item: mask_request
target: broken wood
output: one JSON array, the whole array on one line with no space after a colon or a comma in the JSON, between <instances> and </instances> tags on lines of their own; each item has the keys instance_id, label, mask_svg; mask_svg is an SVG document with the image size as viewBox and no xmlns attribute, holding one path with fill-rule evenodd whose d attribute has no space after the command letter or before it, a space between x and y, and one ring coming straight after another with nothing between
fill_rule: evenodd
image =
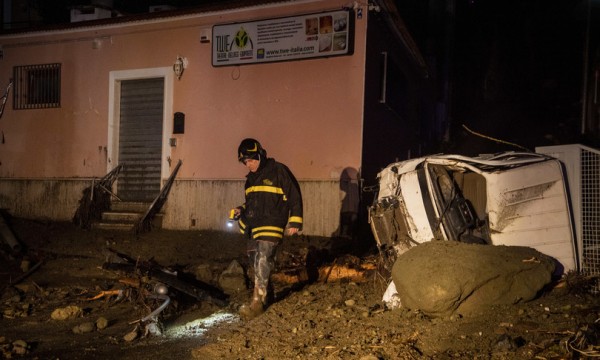
<instances>
[{"instance_id":1,"label":"broken wood","mask_svg":"<svg viewBox=\"0 0 600 360\"><path fill-rule=\"evenodd\" d=\"M119 282L125 285L136 288L139 288L141 284L139 279L131 278L122 278L124 279L119 279Z\"/></svg>"},{"instance_id":2,"label":"broken wood","mask_svg":"<svg viewBox=\"0 0 600 360\"><path fill-rule=\"evenodd\" d=\"M93 297L85 299L87 301L91 301L99 299L106 297L117 296L122 296L123 290L105 290L107 291L102 291L97 295Z\"/></svg>"},{"instance_id":3,"label":"broken wood","mask_svg":"<svg viewBox=\"0 0 600 360\"><path fill-rule=\"evenodd\" d=\"M361 283L369 281L374 271L376 271L376 266L372 264L362 264L357 267L341 264L337 264L335 260L331 265L326 265L318 268L318 277L317 282L321 282L325 283L330 282L344 281L344 280ZM275 273L271 275L271 279L276 282L291 284L306 282L306 277L303 271L298 271L294 273L284 272Z\"/></svg>"}]
</instances>

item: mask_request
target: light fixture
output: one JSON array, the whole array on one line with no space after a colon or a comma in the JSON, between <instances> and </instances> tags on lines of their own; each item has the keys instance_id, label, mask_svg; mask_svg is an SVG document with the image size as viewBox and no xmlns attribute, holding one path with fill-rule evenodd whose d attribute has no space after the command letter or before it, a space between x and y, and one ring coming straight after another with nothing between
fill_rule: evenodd
<instances>
[{"instance_id":1,"label":"light fixture","mask_svg":"<svg viewBox=\"0 0 600 360\"><path fill-rule=\"evenodd\" d=\"M102 40L98 38L95 38L92 43L92 49L100 49L102 46Z\"/></svg>"},{"instance_id":2,"label":"light fixture","mask_svg":"<svg viewBox=\"0 0 600 360\"><path fill-rule=\"evenodd\" d=\"M177 56L177 58L173 66L173 70L179 81L184 71L185 66L185 62L183 58L181 56Z\"/></svg>"}]
</instances>

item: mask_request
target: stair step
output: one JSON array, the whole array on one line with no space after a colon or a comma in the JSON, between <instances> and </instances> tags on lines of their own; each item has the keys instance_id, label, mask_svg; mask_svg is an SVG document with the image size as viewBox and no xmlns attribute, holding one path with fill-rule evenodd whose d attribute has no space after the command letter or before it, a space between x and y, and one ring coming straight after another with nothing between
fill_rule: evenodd
<instances>
[{"instance_id":1,"label":"stair step","mask_svg":"<svg viewBox=\"0 0 600 360\"><path fill-rule=\"evenodd\" d=\"M143 215L141 213L127 212L117 212L112 211L108 212L104 212L102 215L102 220L108 222L123 222L134 223L138 221Z\"/></svg>"},{"instance_id":2,"label":"stair step","mask_svg":"<svg viewBox=\"0 0 600 360\"><path fill-rule=\"evenodd\" d=\"M94 229L113 230L131 230L137 225L138 221L142 218L143 214L139 213L124 213L106 212L102 214L102 219L100 222L93 224ZM159 229L163 227L162 226L163 214L159 213L154 216L152 220L153 228Z\"/></svg>"},{"instance_id":3,"label":"stair step","mask_svg":"<svg viewBox=\"0 0 600 360\"><path fill-rule=\"evenodd\" d=\"M125 231L129 231L133 230L134 225L133 223L129 223L107 222L100 222L98 223L94 223L92 227L95 229L100 230L110 230Z\"/></svg>"},{"instance_id":4,"label":"stair step","mask_svg":"<svg viewBox=\"0 0 600 360\"><path fill-rule=\"evenodd\" d=\"M128 231L133 229L141 218L146 214L152 203L142 202L124 202L118 201L112 203L110 211L103 212L100 222L93 224L93 228L105 230L121 230ZM162 228L163 213L159 213L154 215L153 220L153 228Z\"/></svg>"},{"instance_id":5,"label":"stair step","mask_svg":"<svg viewBox=\"0 0 600 360\"><path fill-rule=\"evenodd\" d=\"M111 211L116 212L132 212L145 214L151 206L151 203L145 202L122 202L116 201L111 203Z\"/></svg>"}]
</instances>

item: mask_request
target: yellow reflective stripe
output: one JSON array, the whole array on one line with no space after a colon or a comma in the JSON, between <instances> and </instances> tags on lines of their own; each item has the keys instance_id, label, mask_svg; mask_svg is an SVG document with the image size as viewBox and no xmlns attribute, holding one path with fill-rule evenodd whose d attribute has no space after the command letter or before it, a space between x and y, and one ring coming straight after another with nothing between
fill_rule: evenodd
<instances>
[{"instance_id":1,"label":"yellow reflective stripe","mask_svg":"<svg viewBox=\"0 0 600 360\"><path fill-rule=\"evenodd\" d=\"M240 219L238 222L239 227L243 229L247 228L246 227L246 224Z\"/></svg>"},{"instance_id":2,"label":"yellow reflective stripe","mask_svg":"<svg viewBox=\"0 0 600 360\"><path fill-rule=\"evenodd\" d=\"M247 188L245 192L247 196L247 194L253 192L266 192L284 195L283 189L279 187L269 186L253 186L248 188Z\"/></svg>"},{"instance_id":3,"label":"yellow reflective stripe","mask_svg":"<svg viewBox=\"0 0 600 360\"><path fill-rule=\"evenodd\" d=\"M239 230L241 234L245 234L245 231L243 229L239 229Z\"/></svg>"},{"instance_id":4,"label":"yellow reflective stripe","mask_svg":"<svg viewBox=\"0 0 600 360\"><path fill-rule=\"evenodd\" d=\"M288 222L303 223L303 218L298 216L293 216L289 218Z\"/></svg>"},{"instance_id":5,"label":"yellow reflective stripe","mask_svg":"<svg viewBox=\"0 0 600 360\"><path fill-rule=\"evenodd\" d=\"M253 233L261 231L265 231L269 230L276 231L283 233L284 229L284 228L273 226L260 226L262 227L257 227L252 229L252 231Z\"/></svg>"},{"instance_id":6,"label":"yellow reflective stripe","mask_svg":"<svg viewBox=\"0 0 600 360\"><path fill-rule=\"evenodd\" d=\"M266 232L259 232L255 234L253 234L253 238L255 239L262 236L273 237L282 238L283 236L283 234L282 233Z\"/></svg>"},{"instance_id":7,"label":"yellow reflective stripe","mask_svg":"<svg viewBox=\"0 0 600 360\"><path fill-rule=\"evenodd\" d=\"M252 235L253 239L255 239L261 237L270 237L283 238L283 236L284 228L279 227L275 226L260 226L262 227L253 228L252 231Z\"/></svg>"}]
</instances>

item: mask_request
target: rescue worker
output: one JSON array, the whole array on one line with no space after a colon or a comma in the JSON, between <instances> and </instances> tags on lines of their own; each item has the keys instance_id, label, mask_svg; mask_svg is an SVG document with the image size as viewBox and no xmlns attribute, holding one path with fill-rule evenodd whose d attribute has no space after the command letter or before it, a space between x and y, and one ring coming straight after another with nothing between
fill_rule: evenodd
<instances>
[{"instance_id":1,"label":"rescue worker","mask_svg":"<svg viewBox=\"0 0 600 360\"><path fill-rule=\"evenodd\" d=\"M271 272L274 266L274 258L276 249L285 234L290 235L296 234L302 229L303 217L302 201L300 189L296 179L287 166L267 157L267 152L256 139L248 138L242 141L238 148L238 161L244 164L250 172L246 175L245 192L245 203L237 208L232 209L240 227L240 231L248 236L248 251L249 261L254 270L254 290L250 303L242 306L239 311L242 317L249 320L263 313L267 305L267 296L274 296L268 291Z\"/></svg>"}]
</instances>

